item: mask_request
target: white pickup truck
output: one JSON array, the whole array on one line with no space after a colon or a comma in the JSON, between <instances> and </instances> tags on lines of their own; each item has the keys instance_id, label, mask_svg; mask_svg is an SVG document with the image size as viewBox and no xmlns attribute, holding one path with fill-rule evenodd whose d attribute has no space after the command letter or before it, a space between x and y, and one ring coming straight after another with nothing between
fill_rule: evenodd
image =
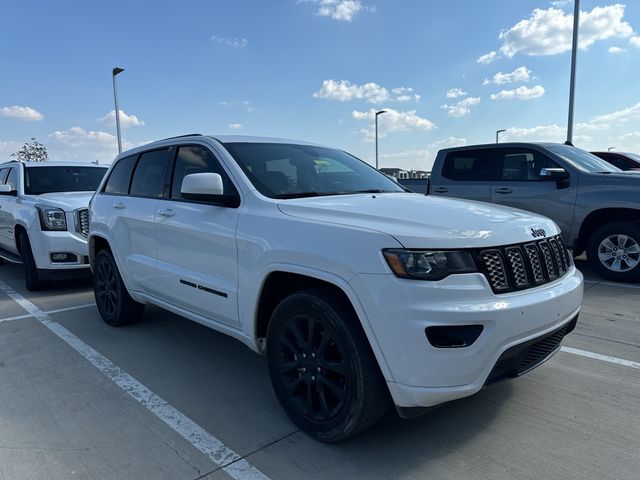
<instances>
[{"instance_id":1,"label":"white pickup truck","mask_svg":"<svg viewBox=\"0 0 640 480\"><path fill-rule=\"evenodd\" d=\"M192 135L160 141L120 154L91 201L90 252L97 306L105 322L116 327L140 318L146 303L156 305L232 336L267 357L272 384L282 407L298 426L320 440L336 442L354 435L377 422L392 402L405 418L426 407L474 394L488 384L525 373L556 353L563 337L575 327L582 298L583 280L561 240L559 228L549 219L514 209L455 199L432 197L410 193L369 165L340 150L294 141L248 137Z\"/></svg>"},{"instance_id":2,"label":"white pickup truck","mask_svg":"<svg viewBox=\"0 0 640 480\"><path fill-rule=\"evenodd\" d=\"M0 164L0 260L24 264L26 287L30 290L40 290L44 281L68 276L88 269L88 252L86 239L88 232L88 202L108 168L89 163L67 162L44 162L24 163L16 161Z\"/></svg>"}]
</instances>

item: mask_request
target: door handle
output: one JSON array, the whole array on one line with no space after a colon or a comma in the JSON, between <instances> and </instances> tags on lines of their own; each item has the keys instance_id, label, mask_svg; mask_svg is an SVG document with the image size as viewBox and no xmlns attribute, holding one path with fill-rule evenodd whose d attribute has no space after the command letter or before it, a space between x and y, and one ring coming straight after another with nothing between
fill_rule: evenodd
<instances>
[{"instance_id":1,"label":"door handle","mask_svg":"<svg viewBox=\"0 0 640 480\"><path fill-rule=\"evenodd\" d=\"M175 213L172 209L168 208L169 209L166 209L158 211L158 215L160 215L166 217L172 217L176 214Z\"/></svg>"},{"instance_id":2,"label":"door handle","mask_svg":"<svg viewBox=\"0 0 640 480\"><path fill-rule=\"evenodd\" d=\"M111 206L116 209L121 209L125 208L125 206L123 202L116 202Z\"/></svg>"},{"instance_id":3,"label":"door handle","mask_svg":"<svg viewBox=\"0 0 640 480\"><path fill-rule=\"evenodd\" d=\"M448 188L440 187L436 189L433 191L436 193L447 193L449 191Z\"/></svg>"},{"instance_id":4,"label":"door handle","mask_svg":"<svg viewBox=\"0 0 640 480\"><path fill-rule=\"evenodd\" d=\"M495 190L495 193L504 194L512 193L513 191L512 189L504 187L505 188L499 188Z\"/></svg>"}]
</instances>

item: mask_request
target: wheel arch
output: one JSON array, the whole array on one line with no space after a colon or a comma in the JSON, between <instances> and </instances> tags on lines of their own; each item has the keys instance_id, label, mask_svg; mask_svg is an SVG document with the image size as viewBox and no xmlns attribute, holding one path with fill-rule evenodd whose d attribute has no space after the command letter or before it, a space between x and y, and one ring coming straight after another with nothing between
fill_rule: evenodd
<instances>
[{"instance_id":1,"label":"wheel arch","mask_svg":"<svg viewBox=\"0 0 640 480\"><path fill-rule=\"evenodd\" d=\"M585 218L580 227L579 234L574 249L574 255L578 255L585 251L589 237L595 230L608 223L624 221L640 224L640 210L631 208L604 208L590 212Z\"/></svg>"}]
</instances>

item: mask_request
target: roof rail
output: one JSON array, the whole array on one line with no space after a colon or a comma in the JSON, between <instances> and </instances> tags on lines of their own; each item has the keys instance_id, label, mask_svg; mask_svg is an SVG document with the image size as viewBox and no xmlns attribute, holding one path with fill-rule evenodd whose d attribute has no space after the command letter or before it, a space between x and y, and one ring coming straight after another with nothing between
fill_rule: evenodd
<instances>
[{"instance_id":1,"label":"roof rail","mask_svg":"<svg viewBox=\"0 0 640 480\"><path fill-rule=\"evenodd\" d=\"M163 140L167 140L180 138L194 136L202 136L202 134L198 133L190 133L192 134L187 134L169 137L162 139Z\"/></svg>"}]
</instances>

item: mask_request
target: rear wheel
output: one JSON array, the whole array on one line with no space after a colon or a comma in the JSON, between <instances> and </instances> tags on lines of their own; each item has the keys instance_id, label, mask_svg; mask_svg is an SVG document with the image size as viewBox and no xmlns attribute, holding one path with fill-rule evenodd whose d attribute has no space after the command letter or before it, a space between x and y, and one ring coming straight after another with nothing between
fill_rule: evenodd
<instances>
[{"instance_id":1,"label":"rear wheel","mask_svg":"<svg viewBox=\"0 0 640 480\"><path fill-rule=\"evenodd\" d=\"M301 429L321 441L334 442L342 441L359 433L373 425L382 417L389 407L389 395L386 385L367 340L352 310L330 291L325 289L314 289L293 294L283 300L273 313L267 333L267 353L270 375L274 390L284 410Z\"/></svg>"},{"instance_id":2,"label":"rear wheel","mask_svg":"<svg viewBox=\"0 0 640 480\"><path fill-rule=\"evenodd\" d=\"M640 280L640 225L630 222L613 222L597 229L590 237L587 247L587 256L589 263L598 274L606 279L623 282L634 282Z\"/></svg>"},{"instance_id":3,"label":"rear wheel","mask_svg":"<svg viewBox=\"0 0 640 480\"><path fill-rule=\"evenodd\" d=\"M26 233L21 233L19 237L20 252L25 274L25 284L28 291L36 291L42 289L42 282L39 278L38 272L33 255L28 236Z\"/></svg>"},{"instance_id":4,"label":"rear wheel","mask_svg":"<svg viewBox=\"0 0 640 480\"><path fill-rule=\"evenodd\" d=\"M144 305L133 300L129 294L118 271L115 261L111 253L107 250L101 250L96 256L93 276L95 300L99 311L104 321L111 326L122 326L133 322L139 320L144 311Z\"/></svg>"}]
</instances>

